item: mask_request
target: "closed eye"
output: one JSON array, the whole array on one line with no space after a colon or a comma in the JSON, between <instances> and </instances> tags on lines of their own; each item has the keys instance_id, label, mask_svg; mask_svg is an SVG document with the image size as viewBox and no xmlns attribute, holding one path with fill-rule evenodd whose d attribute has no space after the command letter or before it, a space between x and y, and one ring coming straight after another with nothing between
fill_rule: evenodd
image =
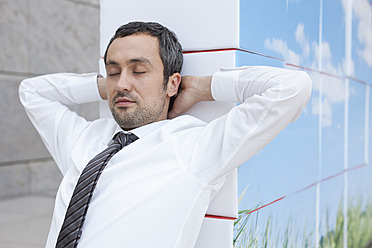
<instances>
[{"instance_id":1,"label":"closed eye","mask_svg":"<svg viewBox=\"0 0 372 248\"><path fill-rule=\"evenodd\" d=\"M108 76L111 77L117 76L121 74L119 73L109 73Z\"/></svg>"}]
</instances>

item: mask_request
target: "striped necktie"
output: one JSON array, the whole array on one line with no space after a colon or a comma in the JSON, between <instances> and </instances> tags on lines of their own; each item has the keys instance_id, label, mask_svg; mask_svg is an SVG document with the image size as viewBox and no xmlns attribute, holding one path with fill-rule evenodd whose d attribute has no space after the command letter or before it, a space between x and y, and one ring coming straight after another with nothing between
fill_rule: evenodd
<instances>
[{"instance_id":1,"label":"striped necktie","mask_svg":"<svg viewBox=\"0 0 372 248\"><path fill-rule=\"evenodd\" d=\"M130 133L126 134L122 132L118 132L115 136L107 148L92 159L86 166L81 174L74 191L65 215L64 221L57 240L56 248L69 248L76 247L81 236L82 229L91 198L99 177L109 160L120 150L127 145L128 145L139 138L135 135Z\"/></svg>"}]
</instances>

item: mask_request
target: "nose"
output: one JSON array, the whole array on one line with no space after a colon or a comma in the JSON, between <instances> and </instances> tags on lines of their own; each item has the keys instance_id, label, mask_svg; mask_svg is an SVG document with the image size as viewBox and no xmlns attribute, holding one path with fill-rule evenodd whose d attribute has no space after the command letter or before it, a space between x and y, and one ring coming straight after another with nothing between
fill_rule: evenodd
<instances>
[{"instance_id":1,"label":"nose","mask_svg":"<svg viewBox=\"0 0 372 248\"><path fill-rule=\"evenodd\" d=\"M121 73L120 76L120 77L116 84L115 89L118 91L126 91L130 92L132 89L132 85L129 77L125 73Z\"/></svg>"}]
</instances>

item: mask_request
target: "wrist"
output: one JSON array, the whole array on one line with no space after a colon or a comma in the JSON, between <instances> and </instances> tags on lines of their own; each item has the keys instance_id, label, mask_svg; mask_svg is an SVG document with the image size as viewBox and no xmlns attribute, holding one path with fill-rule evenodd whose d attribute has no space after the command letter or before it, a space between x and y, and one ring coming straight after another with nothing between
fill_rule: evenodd
<instances>
[{"instance_id":1,"label":"wrist","mask_svg":"<svg viewBox=\"0 0 372 248\"><path fill-rule=\"evenodd\" d=\"M212 76L201 76L203 77L198 77L197 84L199 94L200 98L200 101L214 101L213 97L212 96L211 88Z\"/></svg>"}]
</instances>

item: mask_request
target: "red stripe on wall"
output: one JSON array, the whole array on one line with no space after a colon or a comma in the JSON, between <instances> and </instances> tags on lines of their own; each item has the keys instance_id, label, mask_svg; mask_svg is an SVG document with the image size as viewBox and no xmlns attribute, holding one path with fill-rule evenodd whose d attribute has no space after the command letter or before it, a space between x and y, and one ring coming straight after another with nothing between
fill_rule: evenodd
<instances>
[{"instance_id":1,"label":"red stripe on wall","mask_svg":"<svg viewBox=\"0 0 372 248\"><path fill-rule=\"evenodd\" d=\"M226 220L235 220L238 218L233 217L229 217L223 216L213 215L205 214L205 218L221 219Z\"/></svg>"},{"instance_id":2,"label":"red stripe on wall","mask_svg":"<svg viewBox=\"0 0 372 248\"><path fill-rule=\"evenodd\" d=\"M292 196L309 189L315 186L320 183L327 181L340 176L347 172L360 169L367 166L369 164L364 163L363 164L357 165L356 166L345 169L339 172L324 178L307 186L296 191L286 196L283 196L272 201L262 206L252 210L244 214L244 216L255 212L266 207L271 205L284 199ZM229 220L235 220L238 218L224 216L212 215L206 214L205 217L206 218L222 219Z\"/></svg>"},{"instance_id":3,"label":"red stripe on wall","mask_svg":"<svg viewBox=\"0 0 372 248\"><path fill-rule=\"evenodd\" d=\"M342 76L311 68L294 64L287 62L283 59L278 57L272 56L265 54L241 48L221 48L217 49L212 49L198 50L194 50L184 51L183 54L204 53L216 52L231 51L239 51L256 55L276 60L280 61L284 63L288 66L294 67L313 72L317 72L317 73L342 80L349 79L357 82L362 84L372 86L367 82L363 80L348 75Z\"/></svg>"}]
</instances>

